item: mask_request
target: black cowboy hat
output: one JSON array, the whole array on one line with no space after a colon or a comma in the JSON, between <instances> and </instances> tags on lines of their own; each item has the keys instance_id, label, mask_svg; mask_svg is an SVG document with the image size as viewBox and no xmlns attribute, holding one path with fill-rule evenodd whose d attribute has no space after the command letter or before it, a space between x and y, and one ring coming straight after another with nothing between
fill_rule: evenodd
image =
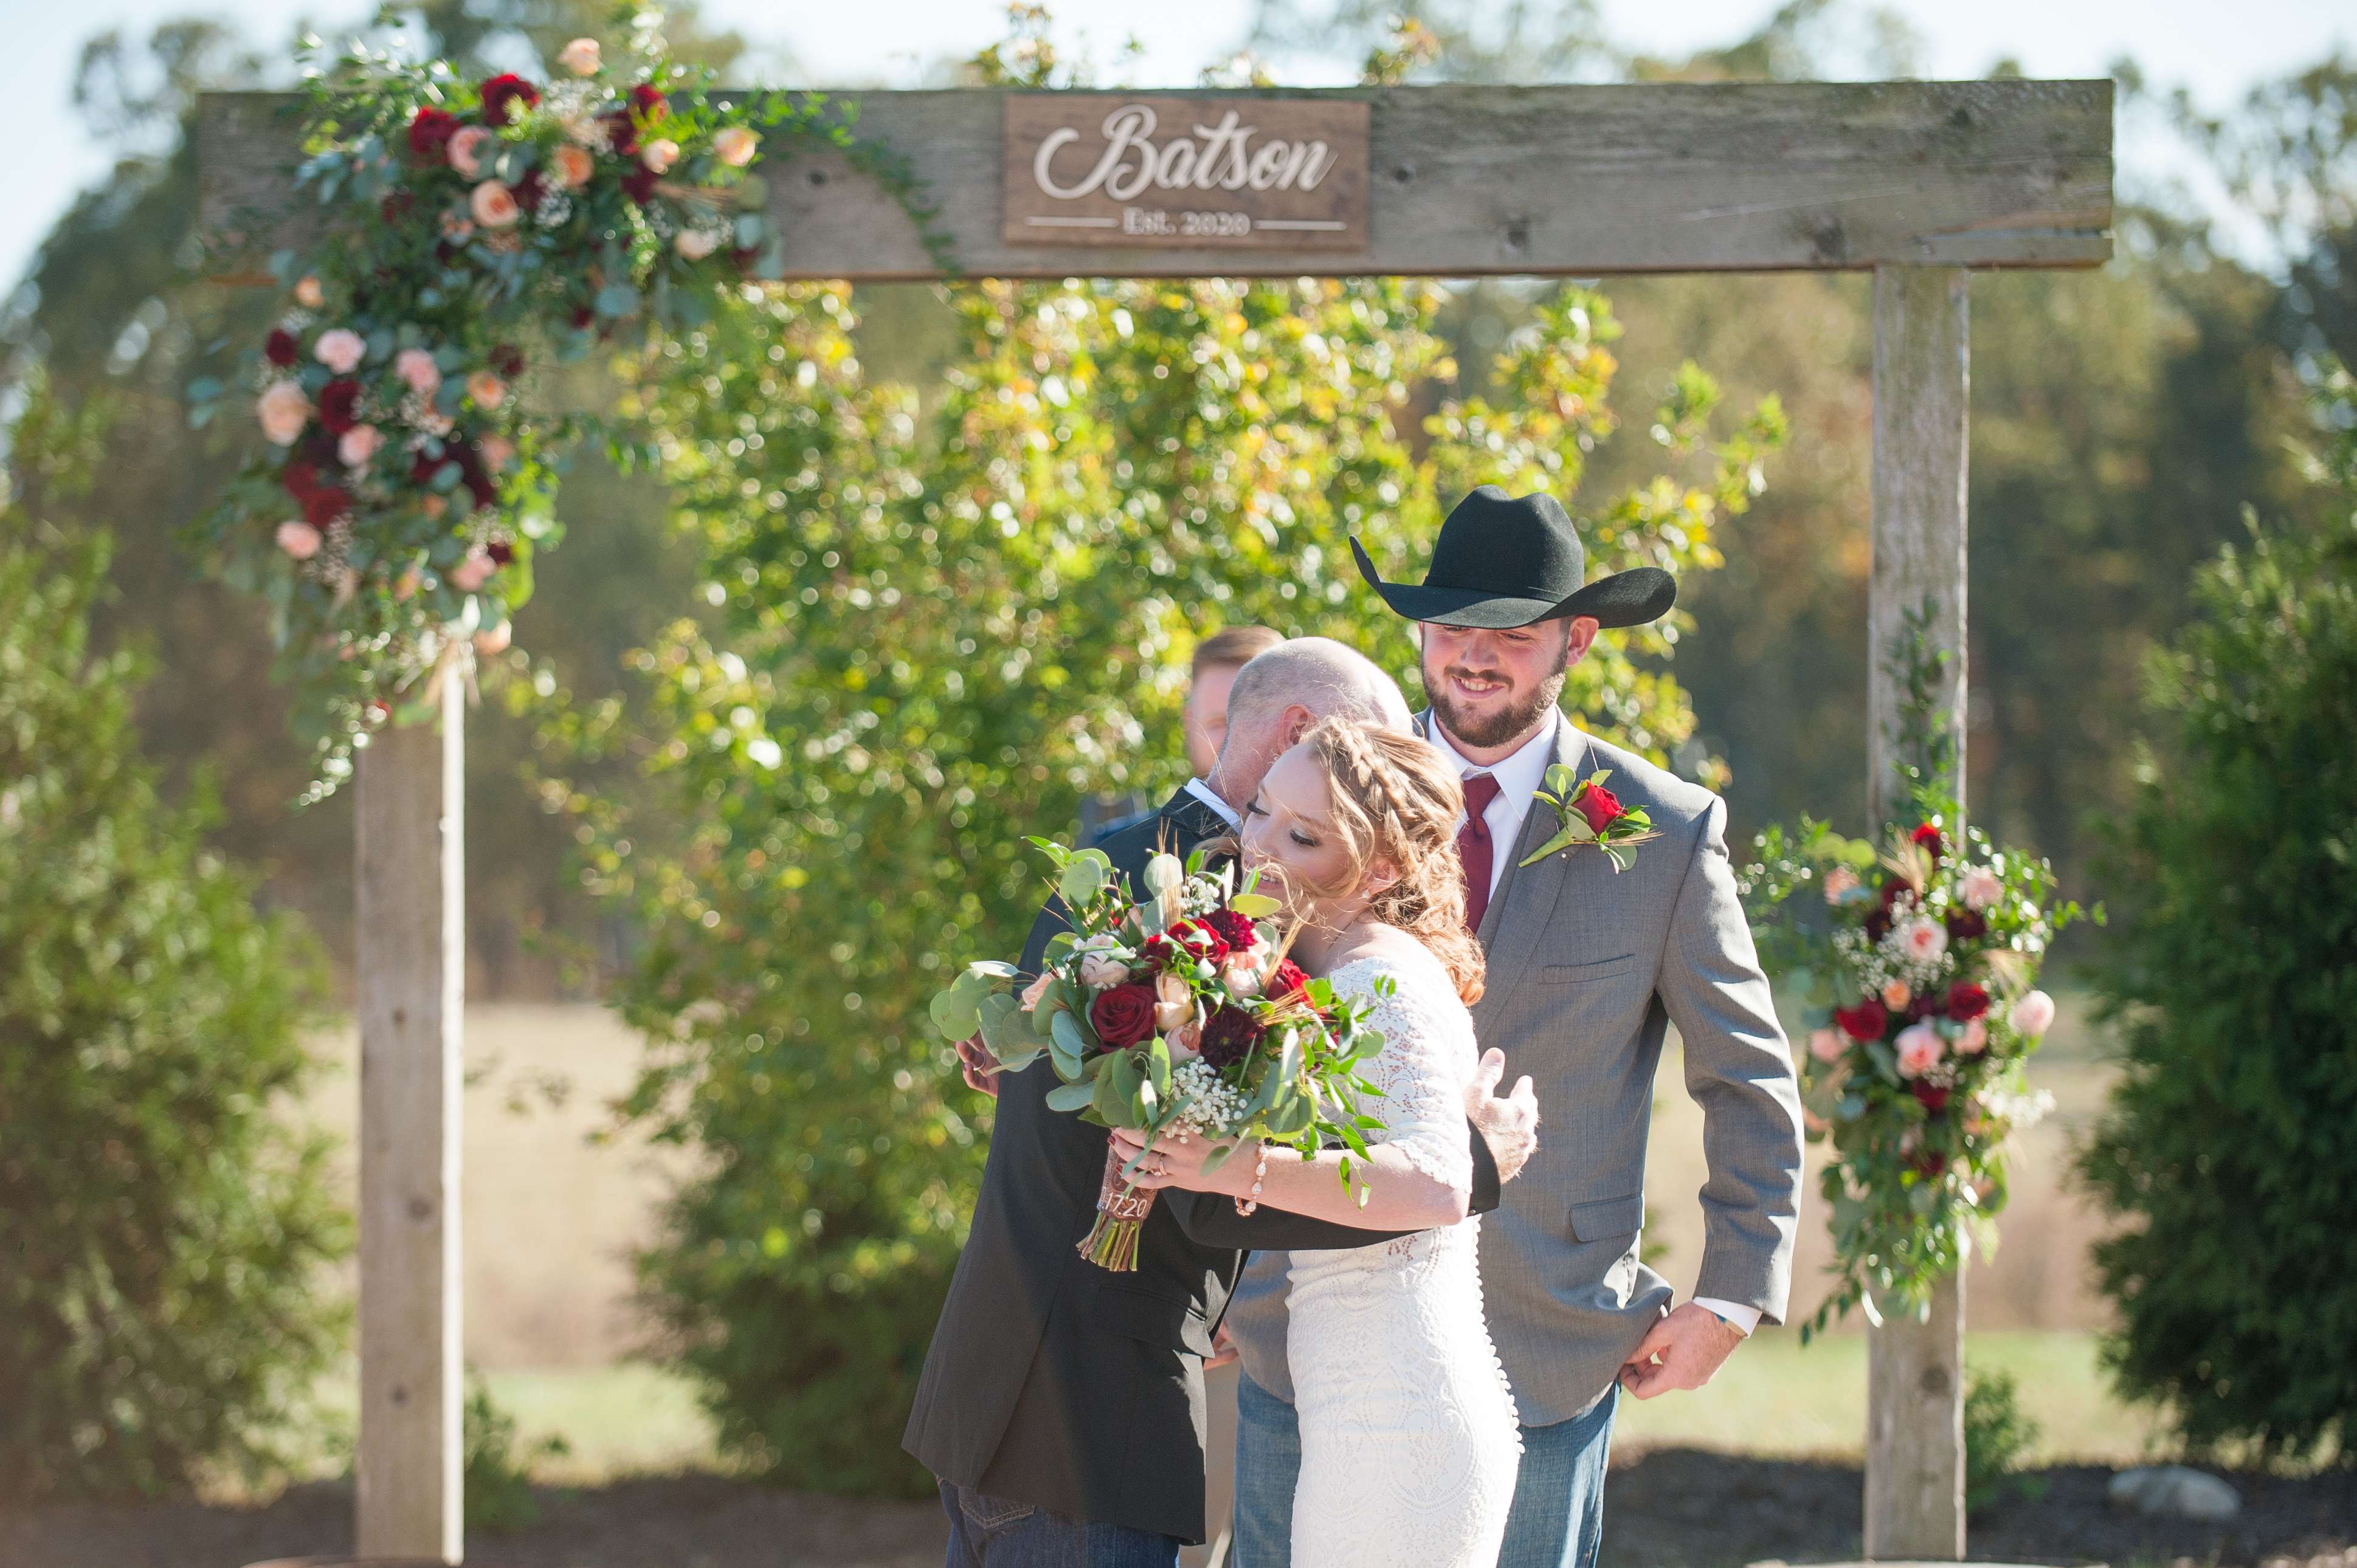
<instances>
[{"instance_id":1,"label":"black cowboy hat","mask_svg":"<svg viewBox=\"0 0 2357 1568\"><path fill-rule=\"evenodd\" d=\"M1672 607L1677 591L1674 577L1659 568L1640 567L1586 583L1584 549L1573 524L1558 502L1544 492L1512 499L1494 484L1476 489L1450 511L1439 532L1426 576L1421 586L1384 582L1356 536L1350 541L1361 573L1394 611L1414 620L1471 628L1506 629L1557 618L1588 616L1609 629L1656 620Z\"/></svg>"}]
</instances>

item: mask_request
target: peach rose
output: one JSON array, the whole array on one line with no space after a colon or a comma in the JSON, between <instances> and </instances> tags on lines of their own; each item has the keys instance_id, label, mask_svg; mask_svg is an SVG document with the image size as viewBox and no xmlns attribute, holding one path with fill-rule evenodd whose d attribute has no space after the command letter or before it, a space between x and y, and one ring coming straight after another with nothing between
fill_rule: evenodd
<instances>
[{"instance_id":1,"label":"peach rose","mask_svg":"<svg viewBox=\"0 0 2357 1568\"><path fill-rule=\"evenodd\" d=\"M760 139L757 134L745 127L731 126L723 128L716 133L713 143L714 155L724 164L735 167L745 167L754 159Z\"/></svg>"},{"instance_id":2,"label":"peach rose","mask_svg":"<svg viewBox=\"0 0 2357 1568\"><path fill-rule=\"evenodd\" d=\"M262 393L256 403L257 416L267 439L276 446L289 446L299 437L313 413L312 404L298 384L292 381L273 381Z\"/></svg>"},{"instance_id":3,"label":"peach rose","mask_svg":"<svg viewBox=\"0 0 2357 1568\"><path fill-rule=\"evenodd\" d=\"M446 149L446 156L451 166L468 179L476 179L481 172L481 158L486 146L496 139L490 129L480 125L467 125L454 134Z\"/></svg>"},{"instance_id":4,"label":"peach rose","mask_svg":"<svg viewBox=\"0 0 2357 1568\"><path fill-rule=\"evenodd\" d=\"M339 328L322 333L315 343L314 353L316 359L336 375L347 375L359 366L366 353L365 340L357 333L348 328Z\"/></svg>"},{"instance_id":5,"label":"peach rose","mask_svg":"<svg viewBox=\"0 0 2357 1568\"><path fill-rule=\"evenodd\" d=\"M601 68L601 48L598 40L588 38L576 38L567 44L556 55L557 63L576 76L587 77L596 75Z\"/></svg>"},{"instance_id":6,"label":"peach rose","mask_svg":"<svg viewBox=\"0 0 2357 1568\"><path fill-rule=\"evenodd\" d=\"M299 520L291 520L279 523L273 537L280 549L296 560L307 560L316 555L322 542L321 532L307 521Z\"/></svg>"},{"instance_id":7,"label":"peach rose","mask_svg":"<svg viewBox=\"0 0 2357 1568\"><path fill-rule=\"evenodd\" d=\"M475 187L469 198L470 209L476 220L487 228L504 229L515 224L522 212L511 190L496 180L486 180Z\"/></svg>"},{"instance_id":8,"label":"peach rose","mask_svg":"<svg viewBox=\"0 0 2357 1568\"><path fill-rule=\"evenodd\" d=\"M477 371L469 375L466 383L468 395L479 407L487 410L496 410L505 402L509 390L507 383L490 371Z\"/></svg>"},{"instance_id":9,"label":"peach rose","mask_svg":"<svg viewBox=\"0 0 2357 1568\"><path fill-rule=\"evenodd\" d=\"M324 291L317 275L307 274L296 283L294 293L297 304L307 309L318 309L324 305Z\"/></svg>"},{"instance_id":10,"label":"peach rose","mask_svg":"<svg viewBox=\"0 0 2357 1568\"><path fill-rule=\"evenodd\" d=\"M1859 878L1854 871L1846 866L1837 866L1826 873L1823 884L1823 897L1827 904L1835 905L1859 886Z\"/></svg>"},{"instance_id":11,"label":"peach rose","mask_svg":"<svg viewBox=\"0 0 2357 1568\"><path fill-rule=\"evenodd\" d=\"M465 243L474 236L475 225L462 211L451 210L442 213L439 222L440 232L443 238L455 245Z\"/></svg>"},{"instance_id":12,"label":"peach rose","mask_svg":"<svg viewBox=\"0 0 2357 1568\"><path fill-rule=\"evenodd\" d=\"M1886 1006L1894 1012L1904 1009L1911 999L1912 993L1905 983L1895 980L1886 984L1881 993L1881 999Z\"/></svg>"},{"instance_id":13,"label":"peach rose","mask_svg":"<svg viewBox=\"0 0 2357 1568\"><path fill-rule=\"evenodd\" d=\"M552 153L552 162L560 184L566 188L578 188L587 184L594 171L594 160L591 155L580 145L560 145Z\"/></svg>"},{"instance_id":14,"label":"peach rose","mask_svg":"<svg viewBox=\"0 0 2357 1568\"><path fill-rule=\"evenodd\" d=\"M478 450L486 468L492 473L504 472L515 458L517 449L512 442L498 435L486 435L478 444Z\"/></svg>"},{"instance_id":15,"label":"peach rose","mask_svg":"<svg viewBox=\"0 0 2357 1568\"><path fill-rule=\"evenodd\" d=\"M675 252L689 262L699 261L710 255L718 246L719 237L708 230L690 228L679 231L673 242Z\"/></svg>"},{"instance_id":16,"label":"peach rose","mask_svg":"<svg viewBox=\"0 0 2357 1568\"><path fill-rule=\"evenodd\" d=\"M2018 1000L2011 1010L2008 1020L2015 1032L2026 1039L2035 1039L2042 1036L2053 1024L2056 1013L2054 1000L2041 990L2032 990Z\"/></svg>"},{"instance_id":17,"label":"peach rose","mask_svg":"<svg viewBox=\"0 0 2357 1568\"><path fill-rule=\"evenodd\" d=\"M1158 1033L1168 1034L1186 1025L1193 1015L1192 993L1187 983L1175 974L1165 972L1156 982L1157 1006L1155 1012L1155 1028Z\"/></svg>"},{"instance_id":18,"label":"peach rose","mask_svg":"<svg viewBox=\"0 0 2357 1568\"><path fill-rule=\"evenodd\" d=\"M495 655L505 650L511 643L511 623L503 620L496 626L478 631L473 638L474 647L478 652L486 656Z\"/></svg>"},{"instance_id":19,"label":"peach rose","mask_svg":"<svg viewBox=\"0 0 2357 1568\"><path fill-rule=\"evenodd\" d=\"M678 160L681 149L675 141L666 138L657 138L647 143L640 151L640 161L647 169L659 175L667 172Z\"/></svg>"},{"instance_id":20,"label":"peach rose","mask_svg":"<svg viewBox=\"0 0 2357 1568\"><path fill-rule=\"evenodd\" d=\"M1819 1062L1831 1065L1842 1059L1846 1050L1846 1043L1837 1032L1829 1028L1819 1028L1812 1033L1808 1040L1809 1054Z\"/></svg>"},{"instance_id":21,"label":"peach rose","mask_svg":"<svg viewBox=\"0 0 2357 1568\"><path fill-rule=\"evenodd\" d=\"M1245 953L1231 954L1222 966L1222 977L1231 993L1239 997L1247 998L1257 995L1262 989L1263 980L1258 961Z\"/></svg>"},{"instance_id":22,"label":"peach rose","mask_svg":"<svg viewBox=\"0 0 2357 1568\"><path fill-rule=\"evenodd\" d=\"M1022 1009L1027 1012L1034 1011L1043 997L1047 989L1054 978L1051 974L1044 972L1035 978L1021 993L1020 999Z\"/></svg>"},{"instance_id":23,"label":"peach rose","mask_svg":"<svg viewBox=\"0 0 2357 1568\"><path fill-rule=\"evenodd\" d=\"M429 520L438 521L447 513L447 504L441 495L428 494L420 501L420 510Z\"/></svg>"},{"instance_id":24,"label":"peach rose","mask_svg":"<svg viewBox=\"0 0 2357 1568\"><path fill-rule=\"evenodd\" d=\"M1987 1042L1986 1024L1982 1019L1975 1018L1967 1022L1959 1032L1955 1049L1962 1055L1977 1055L1986 1050Z\"/></svg>"},{"instance_id":25,"label":"peach rose","mask_svg":"<svg viewBox=\"0 0 2357 1568\"><path fill-rule=\"evenodd\" d=\"M357 424L339 439L339 456L347 467L359 467L368 463L381 447L382 440L382 433L372 424Z\"/></svg>"},{"instance_id":26,"label":"peach rose","mask_svg":"<svg viewBox=\"0 0 2357 1568\"><path fill-rule=\"evenodd\" d=\"M395 356L393 368L398 378L414 392L421 396L431 396L438 390L441 375L433 355L423 349L410 348L402 350Z\"/></svg>"},{"instance_id":27,"label":"peach rose","mask_svg":"<svg viewBox=\"0 0 2357 1568\"><path fill-rule=\"evenodd\" d=\"M1929 1024L1919 1023L1902 1031L1895 1041L1898 1070L1905 1078L1920 1078L1940 1061L1945 1053L1945 1043Z\"/></svg>"}]
</instances>

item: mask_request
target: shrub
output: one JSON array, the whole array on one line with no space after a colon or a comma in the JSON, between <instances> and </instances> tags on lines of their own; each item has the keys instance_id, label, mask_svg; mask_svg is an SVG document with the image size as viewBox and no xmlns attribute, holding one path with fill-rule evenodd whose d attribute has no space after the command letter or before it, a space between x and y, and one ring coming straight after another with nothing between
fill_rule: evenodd
<instances>
[{"instance_id":1,"label":"shrub","mask_svg":"<svg viewBox=\"0 0 2357 1568\"><path fill-rule=\"evenodd\" d=\"M217 1466L261 1474L275 1466L285 1418L339 1347L339 1315L317 1293L319 1266L343 1254L349 1227L329 1197L324 1142L291 1133L279 1112L313 1070L301 1038L324 993L318 954L289 917L257 914L251 878L206 851L210 801L168 802L137 752L131 711L145 666L130 653L99 654L89 644L90 612L107 578L106 538L55 523L99 457L100 424L59 408L37 386L12 434L10 488L0 502L0 1493L102 1495L181 1488Z\"/></svg>"},{"instance_id":2,"label":"shrub","mask_svg":"<svg viewBox=\"0 0 2357 1568\"><path fill-rule=\"evenodd\" d=\"M2016 1478L2013 1473L2040 1435L2040 1425L2019 1409L2018 1383L2010 1372L1971 1373L1962 1416L1965 1455L1965 1500L1968 1512L1977 1512L2003 1499L2010 1492L2035 1501L2045 1490L2042 1478Z\"/></svg>"},{"instance_id":3,"label":"shrub","mask_svg":"<svg viewBox=\"0 0 2357 1568\"><path fill-rule=\"evenodd\" d=\"M2357 1270L2350 1266L2357 1208L2357 395L2341 374L2323 403L2339 445L2313 471L2333 499L2317 527L2252 532L2248 546L2228 550L2196 580L2199 618L2151 669L2152 714L2167 724L2168 751L2144 766L2134 809L2111 834L2108 883L2136 895L2097 971L2101 994L2124 1039L2125 1068L2081 1165L2086 1180L2126 1228L2096 1248L2096 1266L2119 1315L2106 1357L2128 1395L2164 1402L2195 1448L2239 1439L2267 1454L2357 1453Z\"/></svg>"},{"instance_id":4,"label":"shrub","mask_svg":"<svg viewBox=\"0 0 2357 1568\"><path fill-rule=\"evenodd\" d=\"M531 1485L530 1467L537 1460L564 1457L571 1451L563 1436L546 1435L518 1450L518 1424L512 1414L498 1406L480 1373L469 1368L462 1420L464 1524L467 1530L501 1533L527 1527L539 1520L542 1509Z\"/></svg>"}]
</instances>

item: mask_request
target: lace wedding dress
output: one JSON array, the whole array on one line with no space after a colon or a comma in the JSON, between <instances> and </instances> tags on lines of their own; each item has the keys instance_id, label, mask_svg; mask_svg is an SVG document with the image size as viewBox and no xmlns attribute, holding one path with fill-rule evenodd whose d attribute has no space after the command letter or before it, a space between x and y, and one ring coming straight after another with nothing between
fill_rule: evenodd
<instances>
[{"instance_id":1,"label":"lace wedding dress","mask_svg":"<svg viewBox=\"0 0 2357 1568\"><path fill-rule=\"evenodd\" d=\"M1289 1253L1287 1359L1295 1387L1303 1455L1293 1518L1291 1568L1493 1568L1512 1498L1521 1449L1515 1406L1486 1327L1477 1262L1478 1218L1363 1249ZM1462 1090L1479 1058L1470 1017L1437 958L1378 955L1351 961L1329 976L1338 993L1372 996L1378 976L1390 975L1396 990L1374 1004L1372 1022L1387 1037L1367 1077L1382 1093L1361 1108L1385 1123L1381 1140L1426 1174L1464 1186L1471 1179Z\"/></svg>"}]
</instances>

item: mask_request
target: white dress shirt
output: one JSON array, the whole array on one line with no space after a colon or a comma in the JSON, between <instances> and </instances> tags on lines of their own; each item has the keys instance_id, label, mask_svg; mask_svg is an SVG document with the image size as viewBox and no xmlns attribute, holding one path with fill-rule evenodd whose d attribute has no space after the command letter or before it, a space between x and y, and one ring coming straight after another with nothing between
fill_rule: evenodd
<instances>
[{"instance_id":1,"label":"white dress shirt","mask_svg":"<svg viewBox=\"0 0 2357 1568\"><path fill-rule=\"evenodd\" d=\"M1560 714L1512 753L1492 765L1477 765L1466 759L1452 745L1435 714L1427 723L1427 739L1463 778L1486 771L1496 779L1501 789L1482 814L1492 842L1490 897L1494 901L1508 868L1514 859L1527 819L1554 757L1559 728L1565 722ZM1713 1298L1695 1297L1694 1304L1709 1310L1747 1337L1755 1330L1762 1313L1756 1307Z\"/></svg>"},{"instance_id":2,"label":"white dress shirt","mask_svg":"<svg viewBox=\"0 0 2357 1568\"><path fill-rule=\"evenodd\" d=\"M1231 806L1211 789L1202 778L1189 779L1185 788L1186 791L1213 810L1228 825L1232 831L1241 832L1241 818L1238 810Z\"/></svg>"}]
</instances>

